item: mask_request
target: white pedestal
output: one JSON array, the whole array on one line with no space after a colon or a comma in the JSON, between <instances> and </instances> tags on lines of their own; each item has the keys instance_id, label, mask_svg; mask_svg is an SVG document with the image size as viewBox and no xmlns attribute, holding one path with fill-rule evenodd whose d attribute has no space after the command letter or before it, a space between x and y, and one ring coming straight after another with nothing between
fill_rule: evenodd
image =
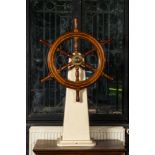
<instances>
[{"instance_id":1,"label":"white pedestal","mask_svg":"<svg viewBox=\"0 0 155 155\"><path fill-rule=\"evenodd\" d=\"M89 122L88 106L87 97L87 89L80 90L80 102L76 102L76 91L72 89L67 88L66 91L66 96L65 107L64 116L63 131L62 138L57 141L57 145L60 146L95 146L95 142L94 142L90 139ZM73 68L72 70L68 71L68 79L70 79L73 81L75 81L75 69ZM85 71L81 69L79 69L80 77L79 75L81 81L85 79Z\"/></svg>"}]
</instances>

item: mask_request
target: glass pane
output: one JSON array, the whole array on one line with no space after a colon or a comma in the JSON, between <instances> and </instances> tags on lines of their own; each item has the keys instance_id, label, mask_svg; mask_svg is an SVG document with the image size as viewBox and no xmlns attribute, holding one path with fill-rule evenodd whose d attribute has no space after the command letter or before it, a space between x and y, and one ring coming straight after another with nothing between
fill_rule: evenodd
<instances>
[{"instance_id":1,"label":"glass pane","mask_svg":"<svg viewBox=\"0 0 155 155\"><path fill-rule=\"evenodd\" d=\"M106 67L105 72L115 78L113 81L108 80L102 76L95 84L88 88L88 94L89 108L93 113L102 114L122 114L123 82L124 76L123 78L124 68L124 31L124 0L83 0L82 21L82 31L86 32L92 35L99 40L104 40L112 38L113 40L111 45L106 45L105 48L107 61L106 59ZM95 64L96 57L93 55L89 58L92 65ZM84 46L87 48L87 45Z\"/></svg>"},{"instance_id":2,"label":"glass pane","mask_svg":"<svg viewBox=\"0 0 155 155\"><path fill-rule=\"evenodd\" d=\"M46 40L51 43L51 42L63 33L71 30L72 20L71 12L72 8L72 1L70 0L32 0L30 6L31 6L30 11L30 47L30 54L29 58L30 64L30 77L31 81L30 90L31 97L30 95L31 100L32 110L31 112L38 113L50 113L48 112L57 113L63 113L64 108L65 92L65 88L54 80L50 80L43 83L40 82L41 78L42 78L48 75L47 60L48 48L43 45L42 46L39 42L40 39ZM57 57L57 65L61 65L61 63L65 61L64 57Z\"/></svg>"}]
</instances>

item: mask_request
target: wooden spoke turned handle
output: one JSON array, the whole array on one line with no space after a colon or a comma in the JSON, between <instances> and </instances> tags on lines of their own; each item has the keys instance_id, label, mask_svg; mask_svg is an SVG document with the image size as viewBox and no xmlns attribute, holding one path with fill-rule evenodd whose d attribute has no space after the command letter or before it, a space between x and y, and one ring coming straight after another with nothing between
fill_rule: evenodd
<instances>
[{"instance_id":1,"label":"wooden spoke turned handle","mask_svg":"<svg viewBox=\"0 0 155 155\"><path fill-rule=\"evenodd\" d=\"M79 67L77 66L76 65L75 70L76 82L80 81L79 80ZM76 93L76 101L79 102L80 100L79 94L79 90L77 88Z\"/></svg>"},{"instance_id":2,"label":"wooden spoke turned handle","mask_svg":"<svg viewBox=\"0 0 155 155\"><path fill-rule=\"evenodd\" d=\"M73 20L73 25L74 23L73 27L74 25L74 32L78 32L78 20L76 16Z\"/></svg>"}]
</instances>

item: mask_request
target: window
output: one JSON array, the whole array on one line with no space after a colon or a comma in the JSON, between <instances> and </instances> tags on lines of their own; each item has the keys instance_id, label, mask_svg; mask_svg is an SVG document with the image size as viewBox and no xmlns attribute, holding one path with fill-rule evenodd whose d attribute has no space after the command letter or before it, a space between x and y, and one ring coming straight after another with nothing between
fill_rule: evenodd
<instances>
[{"instance_id":1,"label":"window","mask_svg":"<svg viewBox=\"0 0 155 155\"><path fill-rule=\"evenodd\" d=\"M65 32L72 30L72 20L75 15L79 17L81 30L92 35L99 40L104 40L112 38L112 44L105 46L106 56L107 60L106 65L106 73L114 77L114 81L110 81L102 77L93 85L88 88L88 98L90 113L90 122L103 122L107 121L112 122L117 122L117 120L124 122L128 122L128 0L83 0L79 1L73 0L27 0L27 67L27 119L29 122L38 120L51 121L57 121L62 123L65 99L65 88L54 80L49 80L44 83L40 83L40 79L48 74L47 59L48 48L40 44L38 40L43 39L49 41L50 43ZM87 59L93 66L97 60L96 55L91 55ZM66 60L62 55L57 58L57 65L61 65ZM81 46L85 49L90 49L90 45L84 42ZM90 77L90 72L86 70L86 75Z\"/></svg>"}]
</instances>

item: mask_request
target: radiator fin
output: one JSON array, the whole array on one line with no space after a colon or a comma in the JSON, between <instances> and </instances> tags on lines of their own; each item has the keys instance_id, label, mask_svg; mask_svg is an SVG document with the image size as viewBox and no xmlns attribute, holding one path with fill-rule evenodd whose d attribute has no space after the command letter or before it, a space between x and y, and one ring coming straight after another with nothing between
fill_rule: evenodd
<instances>
[{"instance_id":1,"label":"radiator fin","mask_svg":"<svg viewBox=\"0 0 155 155\"><path fill-rule=\"evenodd\" d=\"M32 150L33 150L35 144L38 139L47 139L55 140L62 136L62 126L31 126L29 130L29 155L35 155ZM123 127L119 126L92 126L94 127L90 127L90 134L91 138L98 140L102 140L111 139L121 140L124 144L125 142L125 129Z\"/></svg>"}]
</instances>

